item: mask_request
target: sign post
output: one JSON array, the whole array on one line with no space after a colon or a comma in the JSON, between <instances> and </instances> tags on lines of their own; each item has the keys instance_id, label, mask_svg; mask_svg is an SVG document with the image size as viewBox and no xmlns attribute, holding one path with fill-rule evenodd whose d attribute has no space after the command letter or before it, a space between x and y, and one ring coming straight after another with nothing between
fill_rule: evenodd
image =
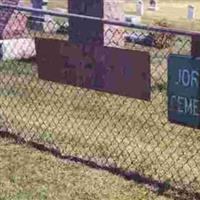
<instances>
[{"instance_id":1,"label":"sign post","mask_svg":"<svg viewBox=\"0 0 200 200\"><path fill-rule=\"evenodd\" d=\"M192 36L192 44L191 55L195 57L200 57L200 36Z\"/></svg>"}]
</instances>

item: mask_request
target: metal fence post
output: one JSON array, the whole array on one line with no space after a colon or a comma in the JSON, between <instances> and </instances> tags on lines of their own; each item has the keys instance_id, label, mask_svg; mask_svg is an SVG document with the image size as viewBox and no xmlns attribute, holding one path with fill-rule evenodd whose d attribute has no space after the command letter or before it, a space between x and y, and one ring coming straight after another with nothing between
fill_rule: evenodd
<instances>
[{"instance_id":1,"label":"metal fence post","mask_svg":"<svg viewBox=\"0 0 200 200\"><path fill-rule=\"evenodd\" d=\"M200 57L200 36L192 36L192 41L191 52L192 56L196 57Z\"/></svg>"}]
</instances>

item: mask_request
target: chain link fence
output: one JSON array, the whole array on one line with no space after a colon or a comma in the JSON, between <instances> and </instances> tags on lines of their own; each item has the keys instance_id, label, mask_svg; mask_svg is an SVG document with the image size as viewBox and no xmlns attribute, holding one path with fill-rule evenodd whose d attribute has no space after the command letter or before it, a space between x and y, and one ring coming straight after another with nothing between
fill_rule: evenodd
<instances>
[{"instance_id":1,"label":"chain link fence","mask_svg":"<svg viewBox=\"0 0 200 200\"><path fill-rule=\"evenodd\" d=\"M46 81L38 79L37 66L34 59L34 37L53 38L68 40L67 18L55 16L54 21L46 22L42 31L31 31L27 21L27 28L23 35L27 40L14 45L8 43L6 52L14 57L18 57L17 49L23 49L24 55L20 56L25 58L28 51L32 59L10 59L3 54L0 63L0 127L2 136L7 134L15 137L17 141L38 144L50 150L63 158L67 158L101 168L122 176L128 179L132 179L157 193L173 199L200 199L200 135L198 130L169 123L167 116L167 56L172 53L190 55L192 37L142 29L131 28L127 26L114 27L110 23L105 30L106 46L117 46L121 48L144 51L148 51L151 56L151 101L149 102L101 92ZM30 13L16 10L16 15L28 17ZM16 42L20 41L20 37L15 36ZM23 20L19 20L19 26Z\"/></svg>"}]
</instances>

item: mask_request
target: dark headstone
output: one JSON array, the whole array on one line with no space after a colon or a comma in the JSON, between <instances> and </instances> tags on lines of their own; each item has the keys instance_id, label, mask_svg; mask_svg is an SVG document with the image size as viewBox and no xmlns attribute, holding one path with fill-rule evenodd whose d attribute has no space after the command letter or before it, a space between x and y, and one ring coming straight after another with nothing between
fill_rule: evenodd
<instances>
[{"instance_id":1,"label":"dark headstone","mask_svg":"<svg viewBox=\"0 0 200 200\"><path fill-rule=\"evenodd\" d=\"M103 35L104 31L102 22L89 19L83 19L74 17L70 17L69 20L69 41L76 44L86 44L97 43L101 45L103 45ZM96 17L101 18L103 18L103 0L69 0L68 3L68 11L69 13L83 15Z\"/></svg>"}]
</instances>

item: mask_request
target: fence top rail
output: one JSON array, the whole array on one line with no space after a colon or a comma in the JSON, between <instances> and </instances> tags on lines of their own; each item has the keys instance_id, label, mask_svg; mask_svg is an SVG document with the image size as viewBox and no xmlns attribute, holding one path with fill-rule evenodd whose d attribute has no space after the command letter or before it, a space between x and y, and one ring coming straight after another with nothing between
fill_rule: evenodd
<instances>
[{"instance_id":1,"label":"fence top rail","mask_svg":"<svg viewBox=\"0 0 200 200\"><path fill-rule=\"evenodd\" d=\"M191 36L196 36L200 37L200 32L196 31L187 31L175 29L174 28L158 27L150 25L145 25L139 24L141 25L131 23L129 22L125 22L113 20L108 20L101 18L83 15L74 14L70 13L60 13L55 11L49 10L45 11L47 10L37 9L28 7L20 6L15 6L3 4L0 4L0 8L11 9L33 13L43 14L52 16L63 17L67 18L72 17L84 19L90 19L96 21L101 21L105 24L120 26L126 27L127 28L131 28L149 31L160 32L173 34L193 37Z\"/></svg>"}]
</instances>

